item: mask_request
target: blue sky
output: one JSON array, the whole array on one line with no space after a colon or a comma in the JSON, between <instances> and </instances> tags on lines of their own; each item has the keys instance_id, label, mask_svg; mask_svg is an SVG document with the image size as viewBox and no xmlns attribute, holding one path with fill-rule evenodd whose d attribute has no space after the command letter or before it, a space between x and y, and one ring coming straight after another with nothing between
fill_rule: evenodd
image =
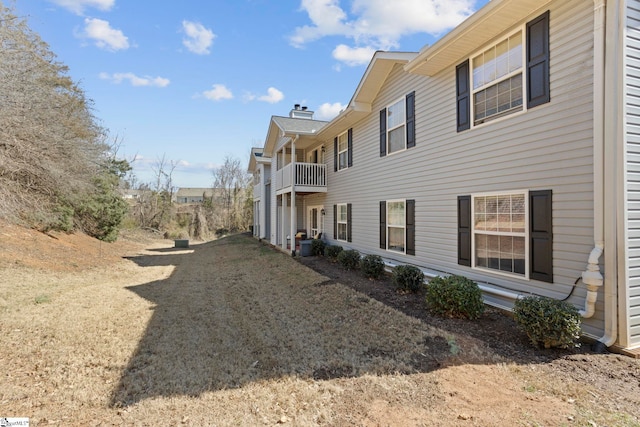
<instances>
[{"instance_id":1,"label":"blue sky","mask_svg":"<svg viewBox=\"0 0 640 427\"><path fill-rule=\"evenodd\" d=\"M126 0L18 0L15 5L17 14L26 18L29 24L49 45L60 61L69 66L71 76L94 102L95 115L112 138L121 140L119 155L132 161L139 184L153 181L152 167L162 158L176 164L172 179L177 187L208 187L212 185L212 170L230 156L247 163L251 146L262 146L272 114L286 116L296 102L313 110L317 119L330 120L349 102L375 50L416 51L436 40L488 1L484 0L254 0L169 1Z\"/></svg>"}]
</instances>

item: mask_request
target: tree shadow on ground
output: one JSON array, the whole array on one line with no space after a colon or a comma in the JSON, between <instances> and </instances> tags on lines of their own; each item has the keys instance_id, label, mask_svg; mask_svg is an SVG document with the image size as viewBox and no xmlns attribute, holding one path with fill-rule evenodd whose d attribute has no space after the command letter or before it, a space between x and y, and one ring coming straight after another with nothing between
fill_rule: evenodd
<instances>
[{"instance_id":1,"label":"tree shadow on ground","mask_svg":"<svg viewBox=\"0 0 640 427\"><path fill-rule=\"evenodd\" d=\"M291 257L265 246L245 235L231 237L193 246L188 250L159 250L155 254L129 258L141 266L176 266L167 279L130 287L129 290L155 305L144 335L111 397L112 406L127 406L148 398L179 395L196 396L205 392L240 387L247 383L291 376L318 380L376 374L428 372L452 361L454 354L450 340L437 330L350 289L334 282L294 261Z\"/></svg>"}]
</instances>

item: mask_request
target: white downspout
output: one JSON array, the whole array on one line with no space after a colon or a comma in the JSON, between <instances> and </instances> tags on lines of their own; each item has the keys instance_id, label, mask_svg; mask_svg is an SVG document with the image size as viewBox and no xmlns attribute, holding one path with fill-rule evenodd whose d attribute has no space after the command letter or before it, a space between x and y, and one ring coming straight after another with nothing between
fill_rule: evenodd
<instances>
[{"instance_id":1,"label":"white downspout","mask_svg":"<svg viewBox=\"0 0 640 427\"><path fill-rule=\"evenodd\" d=\"M606 55L604 72L601 79L606 84L603 116L604 124L604 152L610 156L605 163L604 176L608 192L604 195L608 213L605 219L607 242L607 253L609 254L605 260L605 269L608 273L605 282L604 294L605 328L604 334L598 341L608 347L616 343L618 335L618 296L617 261L618 203L619 197L618 192L621 187L618 182L619 153L621 149L618 145L622 139L620 135L623 124L621 119L620 96L624 73L620 63L624 22L620 22L624 14L620 13L626 2L622 2L618 0L609 0L608 14L605 14L606 24L605 51Z\"/></svg>"},{"instance_id":2,"label":"white downspout","mask_svg":"<svg viewBox=\"0 0 640 427\"><path fill-rule=\"evenodd\" d=\"M583 318L591 318L595 312L595 305L599 289L603 286L604 279L600 269L599 261L604 249L604 103L605 27L606 17L605 0L594 0L594 27L593 31L594 43L594 60L593 79L594 83L593 106L593 146L594 224L594 247L589 256L586 270L582 274L582 280L587 287L587 294L584 309L579 312Z\"/></svg>"}]
</instances>

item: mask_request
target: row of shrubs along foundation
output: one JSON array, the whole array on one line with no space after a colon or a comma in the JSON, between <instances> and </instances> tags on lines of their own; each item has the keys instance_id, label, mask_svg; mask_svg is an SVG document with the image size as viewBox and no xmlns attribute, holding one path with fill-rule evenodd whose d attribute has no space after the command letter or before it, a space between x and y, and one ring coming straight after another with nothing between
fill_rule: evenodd
<instances>
[{"instance_id":1,"label":"row of shrubs along foundation","mask_svg":"<svg viewBox=\"0 0 640 427\"><path fill-rule=\"evenodd\" d=\"M416 293L424 289L426 305L433 314L444 317L465 318L471 320L479 318L485 310L481 290L475 282L465 277L457 275L439 276L425 282L425 276L418 267L410 265L398 265L391 271L392 279L399 292ZM519 298L515 301L513 310L514 318L519 328L527 335L534 346L548 348L554 347L567 348L579 346L581 318L578 311L572 304L546 297L531 295ZM385 273L385 264L380 256L370 254L362 256L357 250L344 248L338 245L327 245L321 240L317 239L312 242L311 253L316 256L324 256L331 261L340 264L345 270L360 270L365 277L372 279L380 279Z\"/></svg>"}]
</instances>

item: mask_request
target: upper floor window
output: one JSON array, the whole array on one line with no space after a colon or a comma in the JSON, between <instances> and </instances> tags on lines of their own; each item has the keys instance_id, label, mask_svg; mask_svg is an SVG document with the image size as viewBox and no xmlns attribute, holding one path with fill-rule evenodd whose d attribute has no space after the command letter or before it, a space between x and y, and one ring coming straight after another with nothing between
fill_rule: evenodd
<instances>
[{"instance_id":1,"label":"upper floor window","mask_svg":"<svg viewBox=\"0 0 640 427\"><path fill-rule=\"evenodd\" d=\"M352 128L345 132L334 138L334 171L345 169L353 165L353 131Z\"/></svg>"},{"instance_id":2,"label":"upper floor window","mask_svg":"<svg viewBox=\"0 0 640 427\"><path fill-rule=\"evenodd\" d=\"M405 99L403 98L388 107L387 108L387 153L389 154L406 149L405 120L406 122L405 105Z\"/></svg>"},{"instance_id":3,"label":"upper floor window","mask_svg":"<svg viewBox=\"0 0 640 427\"><path fill-rule=\"evenodd\" d=\"M340 170L344 169L348 167L348 133L346 132L338 136L338 169Z\"/></svg>"},{"instance_id":4,"label":"upper floor window","mask_svg":"<svg viewBox=\"0 0 640 427\"><path fill-rule=\"evenodd\" d=\"M549 62L549 13L548 11L496 43L483 49L456 67L457 132L462 131L474 126L520 111L526 110L550 101Z\"/></svg>"},{"instance_id":5,"label":"upper floor window","mask_svg":"<svg viewBox=\"0 0 640 427\"><path fill-rule=\"evenodd\" d=\"M410 148L415 146L415 92L412 92L380 111L380 157Z\"/></svg>"},{"instance_id":6,"label":"upper floor window","mask_svg":"<svg viewBox=\"0 0 640 427\"><path fill-rule=\"evenodd\" d=\"M473 96L474 125L506 115L523 109L523 66L522 29L484 51L471 59Z\"/></svg>"}]
</instances>

